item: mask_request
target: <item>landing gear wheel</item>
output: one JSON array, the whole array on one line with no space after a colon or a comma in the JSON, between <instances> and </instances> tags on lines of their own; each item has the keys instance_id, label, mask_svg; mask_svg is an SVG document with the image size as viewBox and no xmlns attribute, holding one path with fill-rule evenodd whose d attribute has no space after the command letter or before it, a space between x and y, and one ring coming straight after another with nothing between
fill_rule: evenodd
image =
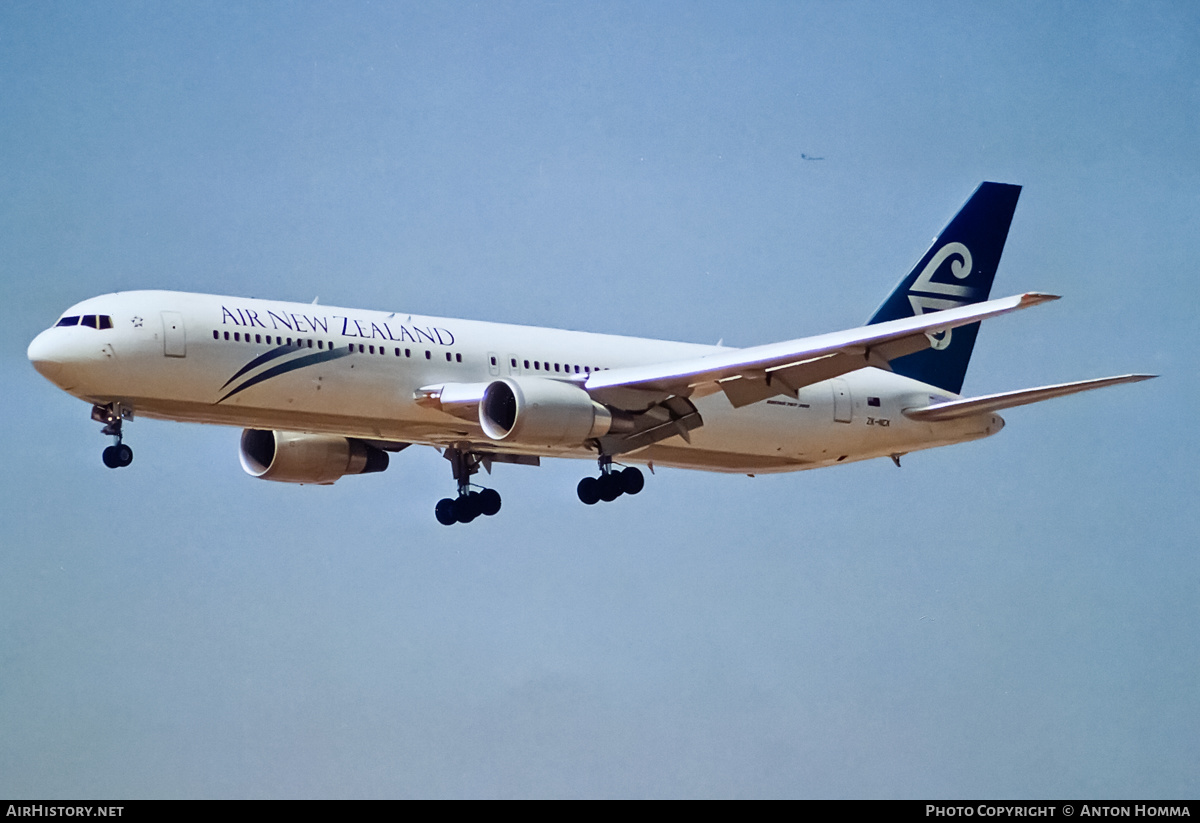
<instances>
[{"instance_id":1,"label":"landing gear wheel","mask_svg":"<svg viewBox=\"0 0 1200 823\"><path fill-rule=\"evenodd\" d=\"M470 523L480 514L479 495L476 491L466 495L460 496L454 501L453 508L457 521L461 523Z\"/></svg>"},{"instance_id":2,"label":"landing gear wheel","mask_svg":"<svg viewBox=\"0 0 1200 823\"><path fill-rule=\"evenodd\" d=\"M579 483L577 487L577 493L580 500L587 505L593 505L600 500L600 496L597 478L589 477L585 477Z\"/></svg>"},{"instance_id":3,"label":"landing gear wheel","mask_svg":"<svg viewBox=\"0 0 1200 823\"><path fill-rule=\"evenodd\" d=\"M621 476L614 473L603 474L597 481L599 494L600 499L606 502L612 502L623 493Z\"/></svg>"},{"instance_id":4,"label":"landing gear wheel","mask_svg":"<svg viewBox=\"0 0 1200 823\"><path fill-rule=\"evenodd\" d=\"M620 474L622 491L626 494L635 495L641 491L644 487L645 481L643 473L635 467L626 467Z\"/></svg>"},{"instance_id":5,"label":"landing gear wheel","mask_svg":"<svg viewBox=\"0 0 1200 823\"><path fill-rule=\"evenodd\" d=\"M622 470L613 470L611 456L602 454L598 460L601 472L600 477L587 477L581 480L576 488L580 501L590 506L601 500L609 503L624 494L636 495L645 487L645 479L641 470L635 467L627 467Z\"/></svg>"},{"instance_id":6,"label":"landing gear wheel","mask_svg":"<svg viewBox=\"0 0 1200 823\"><path fill-rule=\"evenodd\" d=\"M123 420L133 418L132 407L123 406L120 402L115 401L104 405L93 404L91 415L93 420L104 424L101 433L114 438L114 443L103 450L101 459L108 468L113 469L130 466L133 459L133 450L122 442Z\"/></svg>"},{"instance_id":7,"label":"landing gear wheel","mask_svg":"<svg viewBox=\"0 0 1200 823\"><path fill-rule=\"evenodd\" d=\"M493 489L482 489L472 492L470 478L482 467L490 469L490 465L482 455L460 446L447 448L442 455L451 462L453 476L458 485L458 494L456 498L446 498L440 501L435 508L435 513L439 522L445 525L451 525L455 523L468 523L480 516L492 516L498 513L501 507L501 495Z\"/></svg>"},{"instance_id":8,"label":"landing gear wheel","mask_svg":"<svg viewBox=\"0 0 1200 823\"><path fill-rule=\"evenodd\" d=\"M435 508L435 516L439 523L447 526L454 525L457 521L454 509L455 500L448 498L444 498L438 502Z\"/></svg>"},{"instance_id":9,"label":"landing gear wheel","mask_svg":"<svg viewBox=\"0 0 1200 823\"><path fill-rule=\"evenodd\" d=\"M486 516L493 516L498 513L501 507L501 497L498 492L492 489L486 489L479 493L479 499L480 513Z\"/></svg>"}]
</instances>

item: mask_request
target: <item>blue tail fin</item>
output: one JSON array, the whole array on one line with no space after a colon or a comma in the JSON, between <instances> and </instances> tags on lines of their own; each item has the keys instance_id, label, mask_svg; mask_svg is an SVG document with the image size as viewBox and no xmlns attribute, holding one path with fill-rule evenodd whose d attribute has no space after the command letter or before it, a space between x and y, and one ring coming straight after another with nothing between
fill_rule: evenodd
<instances>
[{"instance_id":1,"label":"blue tail fin","mask_svg":"<svg viewBox=\"0 0 1200 823\"><path fill-rule=\"evenodd\" d=\"M912 270L876 311L868 323L874 324L984 301L988 298L1020 192L1021 186L984 181L977 189ZM956 394L960 393L979 327L979 322L931 337L934 347L892 360L891 365L896 373L933 385Z\"/></svg>"}]
</instances>

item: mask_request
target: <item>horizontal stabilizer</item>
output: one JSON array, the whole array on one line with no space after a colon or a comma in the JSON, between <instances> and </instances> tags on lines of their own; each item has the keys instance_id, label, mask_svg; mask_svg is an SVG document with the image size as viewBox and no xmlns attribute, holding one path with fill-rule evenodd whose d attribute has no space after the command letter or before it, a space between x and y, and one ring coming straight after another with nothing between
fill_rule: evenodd
<instances>
[{"instance_id":1,"label":"horizontal stabilizer","mask_svg":"<svg viewBox=\"0 0 1200 823\"><path fill-rule=\"evenodd\" d=\"M905 409L902 414L911 419L921 421L943 421L1035 403L1053 398L1118 384L1138 382L1150 379L1158 375L1131 374L1127 375L1080 381L994 394L978 397L944 402L921 408Z\"/></svg>"}]
</instances>

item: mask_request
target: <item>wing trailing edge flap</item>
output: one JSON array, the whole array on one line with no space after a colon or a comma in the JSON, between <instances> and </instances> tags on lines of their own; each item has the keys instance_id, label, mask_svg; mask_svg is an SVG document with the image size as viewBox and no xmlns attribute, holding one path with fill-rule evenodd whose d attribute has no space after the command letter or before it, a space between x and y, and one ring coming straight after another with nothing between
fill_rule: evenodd
<instances>
[{"instance_id":1,"label":"wing trailing edge flap","mask_svg":"<svg viewBox=\"0 0 1200 823\"><path fill-rule=\"evenodd\" d=\"M480 452L480 463L490 475L493 463L505 463L519 465L540 466L540 457L535 455L529 455L499 452Z\"/></svg>"},{"instance_id":2,"label":"wing trailing edge flap","mask_svg":"<svg viewBox=\"0 0 1200 823\"><path fill-rule=\"evenodd\" d=\"M718 381L717 386L724 391L732 406L738 408L758 402L778 394L786 394L796 398L799 388L830 379L871 365L888 370L890 360L901 355L893 352L902 348L898 342L890 346L886 345L868 349L864 348L827 355L765 370L762 375L742 375ZM923 346L910 340L912 351L919 351Z\"/></svg>"},{"instance_id":3,"label":"wing trailing edge flap","mask_svg":"<svg viewBox=\"0 0 1200 823\"><path fill-rule=\"evenodd\" d=\"M685 397L673 396L641 413L633 416L633 430L625 433L605 435L598 440L603 452L610 455L625 454L678 435L687 443L691 443L690 431L703 425L703 420L693 403Z\"/></svg>"},{"instance_id":4,"label":"wing trailing edge flap","mask_svg":"<svg viewBox=\"0 0 1200 823\"><path fill-rule=\"evenodd\" d=\"M369 446L388 452L397 453L413 445L407 442L371 439L353 438Z\"/></svg>"},{"instance_id":5,"label":"wing trailing edge flap","mask_svg":"<svg viewBox=\"0 0 1200 823\"><path fill-rule=\"evenodd\" d=\"M902 410L905 416L916 421L943 421L1035 403L1054 398L1119 384L1138 382L1151 379L1157 375L1131 374L1065 383L937 403L927 407Z\"/></svg>"},{"instance_id":6,"label":"wing trailing edge flap","mask_svg":"<svg viewBox=\"0 0 1200 823\"><path fill-rule=\"evenodd\" d=\"M634 392L644 398L711 394L718 390L724 391L733 406L740 407L780 394L795 395L799 388L869 366L887 367L890 360L928 348L933 344L930 335L1057 299L1056 295L1034 292L787 342L729 351L690 360L596 372L589 377L584 387L598 400L619 405L619 396Z\"/></svg>"}]
</instances>

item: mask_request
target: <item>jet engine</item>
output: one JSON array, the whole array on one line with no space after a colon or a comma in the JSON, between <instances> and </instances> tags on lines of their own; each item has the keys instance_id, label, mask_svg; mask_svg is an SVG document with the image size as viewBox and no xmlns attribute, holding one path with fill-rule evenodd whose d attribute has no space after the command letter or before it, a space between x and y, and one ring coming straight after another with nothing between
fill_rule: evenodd
<instances>
[{"instance_id":1,"label":"jet engine","mask_svg":"<svg viewBox=\"0 0 1200 823\"><path fill-rule=\"evenodd\" d=\"M388 468L389 458L386 452L357 440L337 436L265 430L244 429L240 443L240 459L243 469L249 474L260 479L303 484L331 484L345 475L380 472Z\"/></svg>"},{"instance_id":2,"label":"jet engine","mask_svg":"<svg viewBox=\"0 0 1200 823\"><path fill-rule=\"evenodd\" d=\"M592 399L586 391L574 384L543 378L502 378L488 385L479 406L479 422L485 434L494 441L533 446L580 445L587 439L605 436L614 426L613 412ZM625 421L617 420L618 427Z\"/></svg>"}]
</instances>

